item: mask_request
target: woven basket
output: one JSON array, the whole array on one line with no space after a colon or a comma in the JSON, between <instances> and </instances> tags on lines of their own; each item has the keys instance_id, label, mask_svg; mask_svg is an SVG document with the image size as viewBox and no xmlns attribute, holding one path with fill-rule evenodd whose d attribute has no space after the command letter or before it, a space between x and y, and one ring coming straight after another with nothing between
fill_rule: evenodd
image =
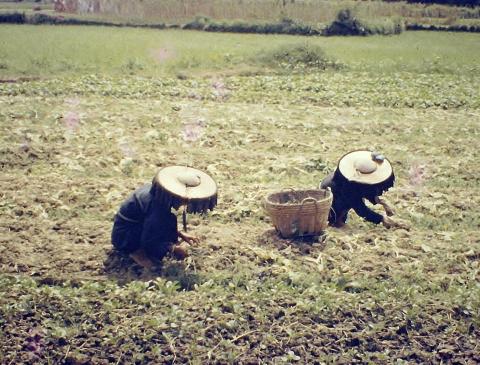
<instances>
[{"instance_id":1,"label":"woven basket","mask_svg":"<svg viewBox=\"0 0 480 365\"><path fill-rule=\"evenodd\" d=\"M276 229L280 234L284 238L319 235L324 231L328 224L328 217L332 202L332 194L329 190L320 189L314 190L284 191L268 195L264 202L264 207L271 219Z\"/></svg>"}]
</instances>

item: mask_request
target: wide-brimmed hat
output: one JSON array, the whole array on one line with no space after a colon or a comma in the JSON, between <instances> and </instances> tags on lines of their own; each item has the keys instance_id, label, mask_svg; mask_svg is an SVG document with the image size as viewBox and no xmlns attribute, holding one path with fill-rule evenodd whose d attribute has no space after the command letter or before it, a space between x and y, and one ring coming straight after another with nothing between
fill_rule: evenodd
<instances>
[{"instance_id":1,"label":"wide-brimmed hat","mask_svg":"<svg viewBox=\"0 0 480 365\"><path fill-rule=\"evenodd\" d=\"M213 209L217 202L217 184L209 175L202 171L191 167L183 166L171 166L160 169L153 180L153 183L156 189L156 196L162 203L177 209L182 205L187 205L188 212L197 213L202 213L209 209Z\"/></svg>"},{"instance_id":2,"label":"wide-brimmed hat","mask_svg":"<svg viewBox=\"0 0 480 365\"><path fill-rule=\"evenodd\" d=\"M393 169L391 163L382 155L378 153L366 150L356 150L346 154L338 161L338 169L340 172L347 180L370 185L382 183L391 177L393 173Z\"/></svg>"}]
</instances>

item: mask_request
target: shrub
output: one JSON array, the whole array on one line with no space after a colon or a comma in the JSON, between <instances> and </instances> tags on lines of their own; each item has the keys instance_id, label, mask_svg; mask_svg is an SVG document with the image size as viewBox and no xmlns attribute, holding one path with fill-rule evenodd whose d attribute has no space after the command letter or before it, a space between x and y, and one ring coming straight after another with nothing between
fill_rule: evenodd
<instances>
[{"instance_id":1,"label":"shrub","mask_svg":"<svg viewBox=\"0 0 480 365\"><path fill-rule=\"evenodd\" d=\"M286 69L301 70L308 68L323 70L330 68L337 69L341 67L341 65L328 57L326 55L324 51L321 47L312 45L308 43L301 44L297 44L285 45L273 50L257 56L258 60L262 63L273 67Z\"/></svg>"},{"instance_id":2,"label":"shrub","mask_svg":"<svg viewBox=\"0 0 480 365\"><path fill-rule=\"evenodd\" d=\"M366 35L375 34L385 35L400 34L405 30L405 26L404 22L399 19L394 19L388 18L390 19L376 20L378 21L368 22L362 23L366 33Z\"/></svg>"},{"instance_id":3,"label":"shrub","mask_svg":"<svg viewBox=\"0 0 480 365\"><path fill-rule=\"evenodd\" d=\"M480 26L476 25L470 25L472 26L464 25L441 25L421 24L417 24L408 24L406 27L407 30L414 31L420 30L423 31L440 31L461 32L465 32L480 33Z\"/></svg>"},{"instance_id":4,"label":"shrub","mask_svg":"<svg viewBox=\"0 0 480 365\"><path fill-rule=\"evenodd\" d=\"M182 28L184 29L199 30L204 30L210 22L210 18L203 16L197 16L194 20L190 22L185 24Z\"/></svg>"},{"instance_id":5,"label":"shrub","mask_svg":"<svg viewBox=\"0 0 480 365\"><path fill-rule=\"evenodd\" d=\"M105 21L93 20L74 18L65 18L62 16L56 16L40 13L36 13L30 16L27 16L22 13L0 13L0 23L31 24L37 25L41 24L60 25L85 25L104 26L123 27L125 26L146 28L161 29L166 28L166 25L162 23L156 24L140 24L120 23L116 23Z\"/></svg>"},{"instance_id":6,"label":"shrub","mask_svg":"<svg viewBox=\"0 0 480 365\"><path fill-rule=\"evenodd\" d=\"M57 24L61 18L59 18L45 14L44 14L38 13L40 14L35 14L28 19L28 23L35 24Z\"/></svg>"},{"instance_id":7,"label":"shrub","mask_svg":"<svg viewBox=\"0 0 480 365\"><path fill-rule=\"evenodd\" d=\"M6 23L21 24L25 23L26 19L26 17L24 13L20 13L14 12L16 13L6 13L0 14L0 23Z\"/></svg>"},{"instance_id":8,"label":"shrub","mask_svg":"<svg viewBox=\"0 0 480 365\"><path fill-rule=\"evenodd\" d=\"M350 9L341 9L337 15L335 20L325 29L325 35L367 35L366 30L360 21L355 17Z\"/></svg>"},{"instance_id":9,"label":"shrub","mask_svg":"<svg viewBox=\"0 0 480 365\"><path fill-rule=\"evenodd\" d=\"M194 19L194 20L184 25L183 29L203 30L213 32L224 32L247 33L274 34L310 35L317 35L321 34L321 31L311 26L293 20L288 18L284 18L278 22L268 23L252 23L244 21L225 22L213 21L206 17L201 16Z\"/></svg>"},{"instance_id":10,"label":"shrub","mask_svg":"<svg viewBox=\"0 0 480 365\"><path fill-rule=\"evenodd\" d=\"M398 34L405 30L405 24L399 19L386 19L378 21L368 22L369 23L363 22L356 18L350 9L341 9L336 18L325 30L324 34L328 36L337 35L346 35L361 36L377 34L387 35L394 34Z\"/></svg>"},{"instance_id":11,"label":"shrub","mask_svg":"<svg viewBox=\"0 0 480 365\"><path fill-rule=\"evenodd\" d=\"M480 0L407 0L408 3L415 3L436 4L451 5L458 6L469 6L473 7L478 6L480 5Z\"/></svg>"}]
</instances>

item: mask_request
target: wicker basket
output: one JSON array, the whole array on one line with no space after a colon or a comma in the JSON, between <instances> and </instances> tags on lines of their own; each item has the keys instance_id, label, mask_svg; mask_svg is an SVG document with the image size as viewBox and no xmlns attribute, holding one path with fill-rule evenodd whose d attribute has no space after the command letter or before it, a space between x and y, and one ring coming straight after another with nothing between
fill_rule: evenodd
<instances>
[{"instance_id":1,"label":"wicker basket","mask_svg":"<svg viewBox=\"0 0 480 365\"><path fill-rule=\"evenodd\" d=\"M299 236L308 236L319 235L324 231L328 224L328 217L332 202L332 194L329 190L320 189L316 190L284 191L268 195L264 202L264 207L271 219L276 229L284 239Z\"/></svg>"}]
</instances>

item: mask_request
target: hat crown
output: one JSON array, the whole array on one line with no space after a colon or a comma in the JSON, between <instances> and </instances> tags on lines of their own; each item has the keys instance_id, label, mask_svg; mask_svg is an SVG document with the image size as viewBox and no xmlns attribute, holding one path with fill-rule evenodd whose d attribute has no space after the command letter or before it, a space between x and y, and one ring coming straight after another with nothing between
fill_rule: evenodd
<instances>
[{"instance_id":1,"label":"hat crown","mask_svg":"<svg viewBox=\"0 0 480 365\"><path fill-rule=\"evenodd\" d=\"M375 162L371 159L365 159L363 158L356 161L355 160L354 166L357 171L363 174L370 174L377 170L377 163Z\"/></svg>"},{"instance_id":2,"label":"hat crown","mask_svg":"<svg viewBox=\"0 0 480 365\"><path fill-rule=\"evenodd\" d=\"M191 171L187 171L178 174L177 179L178 181L188 187L195 187L199 186L201 182L201 178L198 175Z\"/></svg>"},{"instance_id":3,"label":"hat crown","mask_svg":"<svg viewBox=\"0 0 480 365\"><path fill-rule=\"evenodd\" d=\"M389 161L381 154L367 150L355 150L346 154L339 160L338 169L343 176L349 181L367 184L378 184L388 179L393 173L392 167Z\"/></svg>"}]
</instances>

